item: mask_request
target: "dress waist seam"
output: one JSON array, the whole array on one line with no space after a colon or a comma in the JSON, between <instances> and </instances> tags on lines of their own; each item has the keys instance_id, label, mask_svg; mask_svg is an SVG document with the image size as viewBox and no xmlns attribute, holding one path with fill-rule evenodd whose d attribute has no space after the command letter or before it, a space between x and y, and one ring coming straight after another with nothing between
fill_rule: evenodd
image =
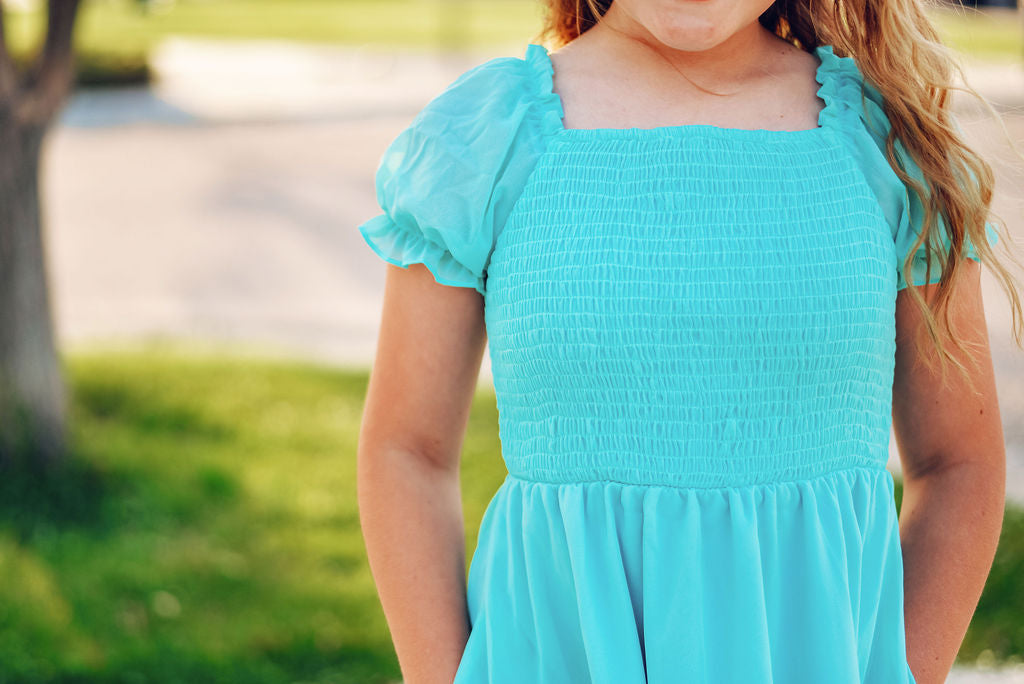
<instances>
[{"instance_id":1,"label":"dress waist seam","mask_svg":"<svg viewBox=\"0 0 1024 684\"><path fill-rule=\"evenodd\" d=\"M593 465L569 465L547 468L535 466L527 469L509 468L507 479L517 480L525 484L562 485L601 483L643 487L667 487L698 490L716 490L760 488L816 481L842 475L888 473L886 465L873 456L855 457L846 456L811 464L802 464L758 472L686 471L671 472L647 470L640 466Z\"/></svg>"}]
</instances>

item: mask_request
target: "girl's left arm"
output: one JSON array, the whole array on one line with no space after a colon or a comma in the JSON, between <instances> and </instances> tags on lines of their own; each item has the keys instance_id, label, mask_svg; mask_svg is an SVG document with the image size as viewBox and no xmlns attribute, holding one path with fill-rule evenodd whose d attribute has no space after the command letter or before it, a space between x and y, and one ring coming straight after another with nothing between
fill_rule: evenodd
<instances>
[{"instance_id":1,"label":"girl's left arm","mask_svg":"<svg viewBox=\"0 0 1024 684\"><path fill-rule=\"evenodd\" d=\"M908 662L918 684L942 684L950 670L976 608L993 561L1000 534L1005 502L1005 448L980 286L981 267L977 261L966 259L958 276L962 281L950 304L950 318L979 364L972 376L978 393L972 393L956 367L947 367L948 383L943 387L937 374L916 362L919 355L935 353L930 347L918 348L912 343L922 318L906 290L900 290L896 302L896 352L893 393L893 427L903 470L903 494L899 523L904 569L906 643ZM972 360L947 342L948 351L971 370ZM937 285L922 285L921 292L929 302Z\"/></svg>"}]
</instances>

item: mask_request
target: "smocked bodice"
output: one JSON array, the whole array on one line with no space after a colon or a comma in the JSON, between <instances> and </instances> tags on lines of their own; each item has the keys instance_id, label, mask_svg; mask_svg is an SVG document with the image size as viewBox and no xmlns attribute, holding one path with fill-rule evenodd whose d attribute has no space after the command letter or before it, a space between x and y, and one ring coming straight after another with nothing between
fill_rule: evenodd
<instances>
[{"instance_id":1,"label":"smocked bodice","mask_svg":"<svg viewBox=\"0 0 1024 684\"><path fill-rule=\"evenodd\" d=\"M504 454L510 473L551 482L608 478L625 482L712 486L804 478L853 464L883 468L888 456L895 327L896 259L888 224L861 172L851 160L841 138L830 128L735 138L722 129L684 127L622 135L570 130L551 138L490 256L485 312Z\"/></svg>"}]
</instances>

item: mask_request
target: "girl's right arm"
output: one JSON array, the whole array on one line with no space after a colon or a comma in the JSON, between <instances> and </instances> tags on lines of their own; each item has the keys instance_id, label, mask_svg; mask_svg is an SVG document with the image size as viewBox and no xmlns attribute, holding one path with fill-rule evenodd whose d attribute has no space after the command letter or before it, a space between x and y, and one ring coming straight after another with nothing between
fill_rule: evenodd
<instances>
[{"instance_id":1,"label":"girl's right arm","mask_svg":"<svg viewBox=\"0 0 1024 684\"><path fill-rule=\"evenodd\" d=\"M360 521L372 573L406 684L451 684L468 639L469 625L466 600L465 543L459 472L460 453L486 341L482 295L474 289L438 284L424 265L416 262L406 269L389 263L376 358L370 378L358 443L357 484Z\"/></svg>"}]
</instances>

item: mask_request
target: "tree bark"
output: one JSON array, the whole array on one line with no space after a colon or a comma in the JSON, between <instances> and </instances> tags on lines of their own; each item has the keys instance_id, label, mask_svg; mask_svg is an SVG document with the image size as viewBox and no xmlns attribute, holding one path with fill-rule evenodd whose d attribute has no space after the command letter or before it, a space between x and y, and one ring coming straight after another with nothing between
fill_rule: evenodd
<instances>
[{"instance_id":1,"label":"tree bark","mask_svg":"<svg viewBox=\"0 0 1024 684\"><path fill-rule=\"evenodd\" d=\"M9 115L0 119L0 276L0 462L27 459L36 465L49 466L61 460L65 449L65 391L56 354L46 273L38 183L41 145L45 131L43 127L16 126Z\"/></svg>"},{"instance_id":2,"label":"tree bark","mask_svg":"<svg viewBox=\"0 0 1024 684\"><path fill-rule=\"evenodd\" d=\"M49 0L46 38L42 50L24 74L17 74L3 39L2 7L0 3L0 465L18 462L47 469L63 461L66 453L66 391L56 347L46 265L40 193L40 160L46 133L70 90L73 77L72 31L80 0Z\"/></svg>"}]
</instances>

